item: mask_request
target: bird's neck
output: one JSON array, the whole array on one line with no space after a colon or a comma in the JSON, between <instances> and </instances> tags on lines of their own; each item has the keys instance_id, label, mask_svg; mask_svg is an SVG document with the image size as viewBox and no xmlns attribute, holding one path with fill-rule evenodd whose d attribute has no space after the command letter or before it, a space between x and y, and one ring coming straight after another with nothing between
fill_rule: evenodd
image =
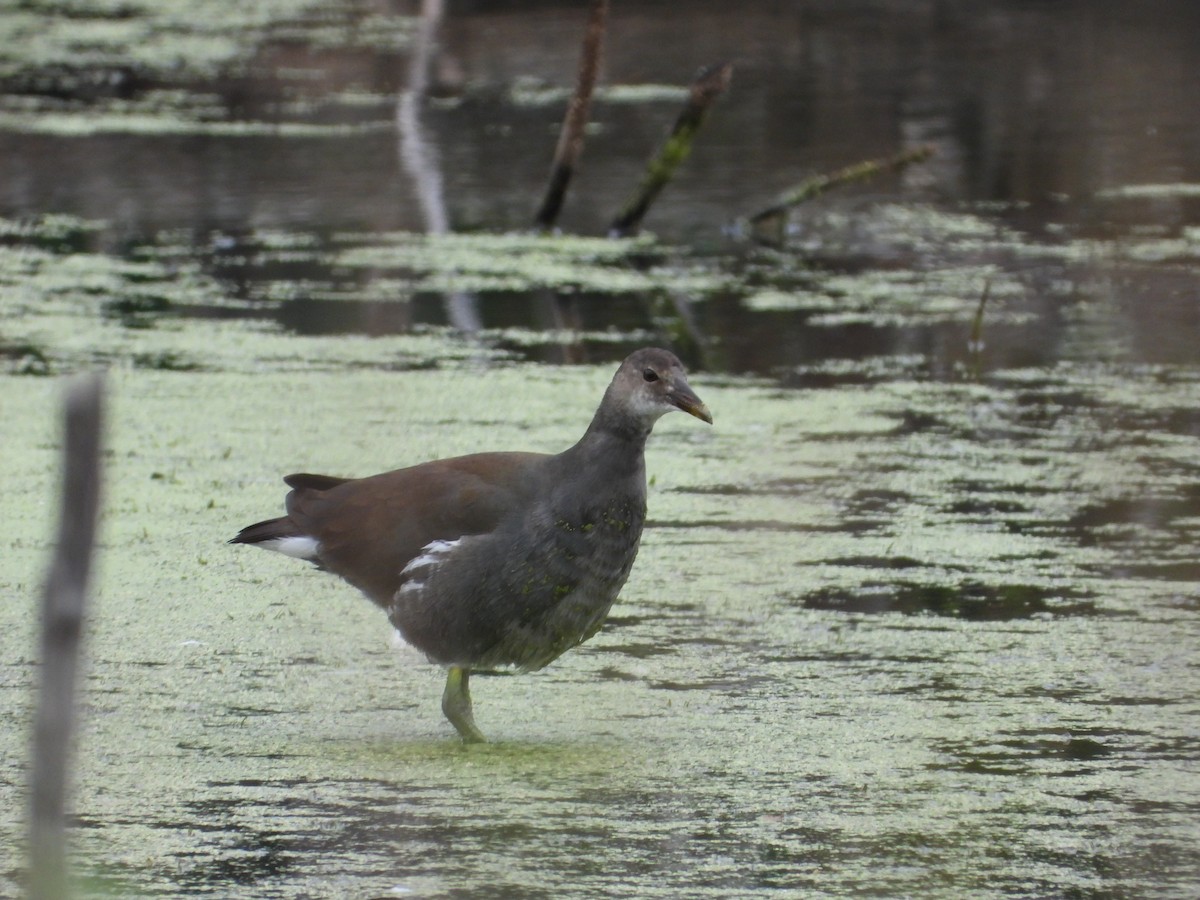
<instances>
[{"instance_id":1,"label":"bird's neck","mask_svg":"<svg viewBox=\"0 0 1200 900\"><path fill-rule=\"evenodd\" d=\"M645 482L644 451L650 428L644 428L626 418L611 415L602 407L597 413L582 438L563 455L566 465L587 476L612 480L631 478Z\"/></svg>"},{"instance_id":2,"label":"bird's neck","mask_svg":"<svg viewBox=\"0 0 1200 900\"><path fill-rule=\"evenodd\" d=\"M605 453L638 455L642 454L653 423L645 423L626 416L615 415L601 405L577 446L587 446L602 449Z\"/></svg>"}]
</instances>

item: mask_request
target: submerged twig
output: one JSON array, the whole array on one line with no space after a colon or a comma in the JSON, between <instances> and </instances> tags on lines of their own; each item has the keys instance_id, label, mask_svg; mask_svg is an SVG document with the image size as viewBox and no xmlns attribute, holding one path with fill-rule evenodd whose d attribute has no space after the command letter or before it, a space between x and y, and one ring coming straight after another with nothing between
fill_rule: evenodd
<instances>
[{"instance_id":1,"label":"submerged twig","mask_svg":"<svg viewBox=\"0 0 1200 900\"><path fill-rule=\"evenodd\" d=\"M843 185L868 179L887 172L898 171L910 165L924 161L934 154L934 147L926 145L888 157L865 161L839 169L834 172L809 178L784 193L768 206L748 216L746 220L756 235L780 243L788 213L793 207L819 196L829 190Z\"/></svg>"},{"instance_id":2,"label":"submerged twig","mask_svg":"<svg viewBox=\"0 0 1200 900\"><path fill-rule=\"evenodd\" d=\"M973 353L978 353L985 347L982 334L985 308L990 295L991 281L990 276L984 284L976 311L973 320L968 343L968 349Z\"/></svg>"},{"instance_id":3,"label":"submerged twig","mask_svg":"<svg viewBox=\"0 0 1200 900\"><path fill-rule=\"evenodd\" d=\"M673 176L677 168L689 156L695 136L703 124L714 102L728 87L732 74L732 63L721 63L702 70L692 84L687 102L677 119L667 140L650 163L637 190L610 225L610 234L617 237L635 234L653 201Z\"/></svg>"},{"instance_id":4,"label":"submerged twig","mask_svg":"<svg viewBox=\"0 0 1200 900\"><path fill-rule=\"evenodd\" d=\"M543 201L535 216L535 225L542 229L551 229L556 221L583 148L585 129L589 119L592 95L600 68L609 7L609 0L593 0L584 37L575 91L569 103L561 128L554 160Z\"/></svg>"},{"instance_id":5,"label":"submerged twig","mask_svg":"<svg viewBox=\"0 0 1200 900\"><path fill-rule=\"evenodd\" d=\"M991 285L990 276L984 283L977 308L973 318L972 325L968 341L968 352L970 356L974 377L978 379L982 370L982 352L985 346L983 335L983 329L985 308L990 295Z\"/></svg>"},{"instance_id":6,"label":"submerged twig","mask_svg":"<svg viewBox=\"0 0 1200 900\"><path fill-rule=\"evenodd\" d=\"M65 796L81 633L99 505L102 404L102 381L97 375L71 383L66 398L62 495L57 545L50 566L43 595L40 682L35 722L30 783L30 867L29 896L35 900L61 900L68 895L65 843Z\"/></svg>"}]
</instances>

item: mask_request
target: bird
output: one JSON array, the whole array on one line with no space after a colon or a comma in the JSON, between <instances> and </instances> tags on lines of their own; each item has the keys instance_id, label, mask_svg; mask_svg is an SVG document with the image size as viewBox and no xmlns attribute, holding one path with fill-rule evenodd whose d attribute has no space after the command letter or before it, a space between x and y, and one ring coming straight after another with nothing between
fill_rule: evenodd
<instances>
[{"instance_id":1,"label":"bird","mask_svg":"<svg viewBox=\"0 0 1200 900\"><path fill-rule=\"evenodd\" d=\"M344 579L382 609L405 641L447 669L441 709L465 744L487 741L475 720L468 682L472 671L537 671L599 631L634 565L646 517L647 485L644 449L655 422L667 412L683 411L711 425L713 416L687 382L684 366L671 351L647 346L632 353L621 362L581 439L558 454L510 451L486 452L430 461L359 479L300 473L287 476L286 515L245 526L228 543L253 545L307 561Z\"/></svg>"}]
</instances>

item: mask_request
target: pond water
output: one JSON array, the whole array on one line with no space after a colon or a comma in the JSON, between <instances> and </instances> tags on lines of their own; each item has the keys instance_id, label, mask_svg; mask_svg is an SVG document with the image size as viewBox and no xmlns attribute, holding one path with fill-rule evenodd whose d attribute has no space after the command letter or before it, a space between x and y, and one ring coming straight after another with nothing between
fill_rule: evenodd
<instances>
[{"instance_id":1,"label":"pond water","mask_svg":"<svg viewBox=\"0 0 1200 900\"><path fill-rule=\"evenodd\" d=\"M711 2L617 4L589 140L555 237L529 232L577 60L580 4L451 4L428 46L414 3L54 3L0 14L0 438L4 511L0 661L0 895L19 894L38 594L55 513L62 375L107 369L106 496L73 784L73 868L84 896L350 897L779 896L1193 896L1200 876L1200 133L1193 99L1200 11L1194 4L793 2L747 11ZM537 675L477 679L475 716L494 744L463 747L439 712L442 672L393 640L382 616L346 585L291 560L223 544L243 524L276 514L288 471L353 475L480 449L560 450L579 437L618 359L645 343L675 347L716 424L667 417L650 440L650 516L640 560L606 628ZM685 165L632 240L603 235L678 110L695 69L728 58L735 73ZM928 145L933 159L805 203L763 244L744 219L808 176ZM428 97L398 103L424 81Z\"/></svg>"}]
</instances>

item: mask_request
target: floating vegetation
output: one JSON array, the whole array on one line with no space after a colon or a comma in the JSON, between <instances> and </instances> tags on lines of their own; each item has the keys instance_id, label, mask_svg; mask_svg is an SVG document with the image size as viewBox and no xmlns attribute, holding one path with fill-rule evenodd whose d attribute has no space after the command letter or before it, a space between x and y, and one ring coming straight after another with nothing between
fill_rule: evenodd
<instances>
[{"instance_id":1,"label":"floating vegetation","mask_svg":"<svg viewBox=\"0 0 1200 900\"><path fill-rule=\"evenodd\" d=\"M978 307L978 287L993 273L990 267L962 266L928 271L884 271L830 276L822 282L822 288L839 302L825 306L826 311L813 318L814 323L830 325L863 322L882 324L911 324L917 322L955 321L970 324ZM1032 313L995 302L989 312L989 321L1019 324L1030 320ZM1018 282L1010 279L1004 286L993 288L992 296L1020 297L1023 292Z\"/></svg>"},{"instance_id":2,"label":"floating vegetation","mask_svg":"<svg viewBox=\"0 0 1200 900\"><path fill-rule=\"evenodd\" d=\"M141 328L152 327L154 320L172 309L170 300L160 295L145 294L141 295L132 295L106 301L102 305L102 315L117 319L124 325L131 328Z\"/></svg>"},{"instance_id":3,"label":"floating vegetation","mask_svg":"<svg viewBox=\"0 0 1200 900\"><path fill-rule=\"evenodd\" d=\"M688 87L676 85L647 83L599 86L595 89L594 98L597 103L622 104L679 103L688 97ZM561 106L571 97L571 89L560 84L551 84L536 78L516 78L508 89L508 99L514 106L531 107Z\"/></svg>"},{"instance_id":4,"label":"floating vegetation","mask_svg":"<svg viewBox=\"0 0 1200 900\"><path fill-rule=\"evenodd\" d=\"M19 113L0 109L0 129L66 137L83 137L102 134L171 135L200 134L231 137L248 136L273 136L299 138L336 138L391 130L392 124L385 122L319 124L302 122L209 121L188 116L185 109L171 114L163 113L149 114L123 109L67 113Z\"/></svg>"},{"instance_id":5,"label":"floating vegetation","mask_svg":"<svg viewBox=\"0 0 1200 900\"><path fill-rule=\"evenodd\" d=\"M824 587L803 598L805 608L869 614L897 613L910 615L925 614L977 621L1004 621L1042 616L1095 615L1098 611L1094 600L1079 598L1074 591L1059 592L1032 585L990 585L968 581L958 584L933 583L929 584L903 580L893 580L885 582L864 582L852 590Z\"/></svg>"},{"instance_id":6,"label":"floating vegetation","mask_svg":"<svg viewBox=\"0 0 1200 900\"><path fill-rule=\"evenodd\" d=\"M698 299L727 285L727 278L709 262L690 258L681 250L666 248L647 238L616 239L509 233L501 234L422 235L404 234L373 236L370 242L352 246L362 236L340 235L336 242L350 245L333 256L332 263L347 268L405 272L413 291L498 291L521 292L549 288L560 294L585 291L612 294L669 290L687 292Z\"/></svg>"},{"instance_id":7,"label":"floating vegetation","mask_svg":"<svg viewBox=\"0 0 1200 900\"><path fill-rule=\"evenodd\" d=\"M233 4L211 0L189 3L176 0L125 0L100 3L53 3L70 14L52 16L33 9L6 12L0 21L0 80L32 90L65 92L78 90L80 80L94 81L97 73L106 73L116 89L124 79L176 81L210 79L240 71L253 59L255 49L274 40L297 46L395 48L408 46L413 20L408 17L363 14L357 3L313 0L273 0L269 3Z\"/></svg>"},{"instance_id":8,"label":"floating vegetation","mask_svg":"<svg viewBox=\"0 0 1200 900\"><path fill-rule=\"evenodd\" d=\"M4 371L9 374L18 375L24 375L45 376L53 374L51 361L43 349L31 343L11 343L0 340L0 360L4 361Z\"/></svg>"},{"instance_id":9,"label":"floating vegetation","mask_svg":"<svg viewBox=\"0 0 1200 900\"><path fill-rule=\"evenodd\" d=\"M89 239L105 227L105 222L83 219L70 215L52 214L31 219L19 220L0 218L0 245L22 245L58 253L72 253L84 250Z\"/></svg>"},{"instance_id":10,"label":"floating vegetation","mask_svg":"<svg viewBox=\"0 0 1200 900\"><path fill-rule=\"evenodd\" d=\"M1127 185L1098 192L1096 198L1102 200L1140 199L1160 200L1169 199L1195 198L1200 197L1200 184L1186 183L1152 184Z\"/></svg>"},{"instance_id":11,"label":"floating vegetation","mask_svg":"<svg viewBox=\"0 0 1200 900\"><path fill-rule=\"evenodd\" d=\"M615 328L601 331L573 330L558 330L519 328L508 328L504 329L488 329L481 332L481 337L505 346L528 348L535 347L574 344L597 344L644 345L654 343L658 337L657 333L646 330L623 330Z\"/></svg>"},{"instance_id":12,"label":"floating vegetation","mask_svg":"<svg viewBox=\"0 0 1200 900\"><path fill-rule=\"evenodd\" d=\"M416 21L412 16L372 14L357 3L280 0L264 4L232 4L211 0L196 4L134 1L129 3L63 4L65 14L56 15L37 10L6 12L0 20L0 130L70 137L110 134L324 137L363 133L392 126L388 114L369 122L315 122L313 104L290 99L286 85L305 86L324 76L320 53L294 55L298 47L316 51L353 48L382 54L403 52L411 43ZM275 73L284 88L274 107L273 122L247 118L210 90L189 90L182 85L210 84L244 75L277 47L290 47L291 55L280 55ZM348 91L328 103L345 105L354 92Z\"/></svg>"}]
</instances>

